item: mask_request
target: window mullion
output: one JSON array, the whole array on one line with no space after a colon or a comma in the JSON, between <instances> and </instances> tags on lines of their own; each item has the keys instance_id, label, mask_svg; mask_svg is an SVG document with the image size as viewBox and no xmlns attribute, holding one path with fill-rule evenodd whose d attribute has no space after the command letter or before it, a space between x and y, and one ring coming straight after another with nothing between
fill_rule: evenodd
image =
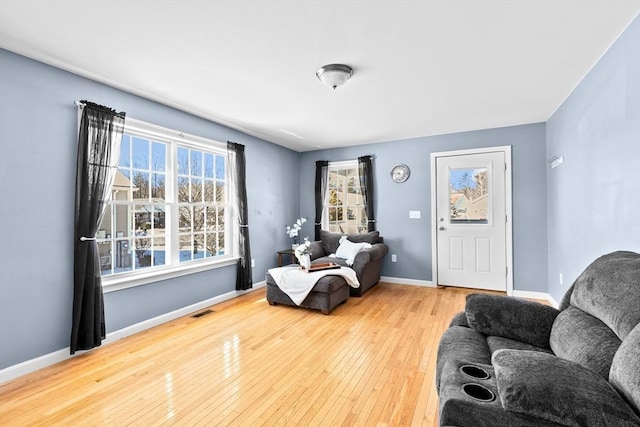
<instances>
[{"instance_id":1,"label":"window mullion","mask_svg":"<svg viewBox=\"0 0 640 427\"><path fill-rule=\"evenodd\" d=\"M177 179L177 145L172 140L167 151L167 168L166 188L167 196L165 201L167 205L167 211L170 217L165 220L170 224L169 233L166 233L167 242L166 243L167 260L166 261L167 265L177 265L179 260L178 245L178 202L177 187L176 183Z\"/></svg>"}]
</instances>

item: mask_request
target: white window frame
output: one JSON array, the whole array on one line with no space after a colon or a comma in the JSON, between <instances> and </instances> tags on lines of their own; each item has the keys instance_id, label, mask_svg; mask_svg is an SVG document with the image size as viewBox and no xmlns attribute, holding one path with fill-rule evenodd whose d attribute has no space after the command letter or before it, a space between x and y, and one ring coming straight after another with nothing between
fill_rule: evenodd
<instances>
[{"instance_id":1,"label":"white window frame","mask_svg":"<svg viewBox=\"0 0 640 427\"><path fill-rule=\"evenodd\" d=\"M230 179L226 144L206 138L188 134L146 122L126 117L124 133L151 139L167 144L166 190L165 199L165 223L170 225L166 230L166 247L171 249L166 251L165 258L166 265L130 271L102 277L102 284L105 293L204 271L236 264L238 260L235 228L232 223L234 206L230 197L236 192L231 187L234 180ZM177 177L177 146L201 150L222 156L227 159L225 174L225 255L204 258L180 263L179 259L178 236L178 198L176 185Z\"/></svg>"},{"instance_id":2,"label":"white window frame","mask_svg":"<svg viewBox=\"0 0 640 427\"><path fill-rule=\"evenodd\" d=\"M353 160L350 160L333 162L329 162L327 172L328 175L331 171L347 169L359 169L359 163L357 159ZM323 210L321 223L322 229L329 230L329 208L328 201L330 196L329 179L329 175L327 177L327 190L323 202ZM346 218L347 212L347 205L345 205L345 209L343 214Z\"/></svg>"}]
</instances>

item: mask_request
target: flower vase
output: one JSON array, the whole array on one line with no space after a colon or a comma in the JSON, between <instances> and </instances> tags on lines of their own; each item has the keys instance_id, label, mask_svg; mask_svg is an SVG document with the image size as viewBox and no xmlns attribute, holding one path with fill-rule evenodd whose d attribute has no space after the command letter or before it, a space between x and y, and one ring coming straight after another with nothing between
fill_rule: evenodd
<instances>
[{"instance_id":1,"label":"flower vase","mask_svg":"<svg viewBox=\"0 0 640 427\"><path fill-rule=\"evenodd\" d=\"M309 270L311 263L310 256L307 254L303 254L298 257L298 259L300 266L304 269Z\"/></svg>"},{"instance_id":2,"label":"flower vase","mask_svg":"<svg viewBox=\"0 0 640 427\"><path fill-rule=\"evenodd\" d=\"M294 250L299 246L298 243L293 243L291 246L292 250L296 251Z\"/></svg>"}]
</instances>

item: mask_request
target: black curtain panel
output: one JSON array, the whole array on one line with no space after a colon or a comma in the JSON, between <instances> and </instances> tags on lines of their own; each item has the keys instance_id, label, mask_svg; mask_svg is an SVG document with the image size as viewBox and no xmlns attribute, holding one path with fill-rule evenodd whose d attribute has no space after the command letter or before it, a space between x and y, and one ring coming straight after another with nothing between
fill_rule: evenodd
<instances>
[{"instance_id":1,"label":"black curtain panel","mask_svg":"<svg viewBox=\"0 0 640 427\"><path fill-rule=\"evenodd\" d=\"M374 231L376 227L374 211L373 178L371 156L363 156L358 158L358 162L359 168L358 167L360 184L368 220L368 226L367 224L368 231Z\"/></svg>"},{"instance_id":2,"label":"black curtain panel","mask_svg":"<svg viewBox=\"0 0 640 427\"><path fill-rule=\"evenodd\" d=\"M315 241L320 241L320 235L322 215L324 208L324 202L327 188L328 172L328 161L316 161L315 190L315 212L314 229Z\"/></svg>"},{"instance_id":3,"label":"black curtain panel","mask_svg":"<svg viewBox=\"0 0 640 427\"><path fill-rule=\"evenodd\" d=\"M99 346L106 334L99 255L95 237L106 207L106 203L110 198L111 189L116 172L125 121L125 113L119 113L109 108L86 101L80 103L82 110L78 138L76 181L74 246L74 290L70 351L72 355L78 350L86 350Z\"/></svg>"},{"instance_id":4,"label":"black curtain panel","mask_svg":"<svg viewBox=\"0 0 640 427\"><path fill-rule=\"evenodd\" d=\"M230 174L236 194L236 213L238 229L238 254L240 258L237 265L236 290L246 290L252 288L252 280L251 257L248 221L248 214L246 184L246 162L244 150L244 145L228 142L227 145L229 156L229 160Z\"/></svg>"}]
</instances>

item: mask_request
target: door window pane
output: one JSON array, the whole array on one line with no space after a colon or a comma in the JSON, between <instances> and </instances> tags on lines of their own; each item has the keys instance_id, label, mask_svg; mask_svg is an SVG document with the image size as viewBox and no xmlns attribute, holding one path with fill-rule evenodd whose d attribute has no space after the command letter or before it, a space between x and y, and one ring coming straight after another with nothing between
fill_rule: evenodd
<instances>
[{"instance_id":1,"label":"door window pane","mask_svg":"<svg viewBox=\"0 0 640 427\"><path fill-rule=\"evenodd\" d=\"M451 222L460 223L486 224L488 219L489 202L488 187L488 168L476 168L452 169L449 172L450 219Z\"/></svg>"}]
</instances>

